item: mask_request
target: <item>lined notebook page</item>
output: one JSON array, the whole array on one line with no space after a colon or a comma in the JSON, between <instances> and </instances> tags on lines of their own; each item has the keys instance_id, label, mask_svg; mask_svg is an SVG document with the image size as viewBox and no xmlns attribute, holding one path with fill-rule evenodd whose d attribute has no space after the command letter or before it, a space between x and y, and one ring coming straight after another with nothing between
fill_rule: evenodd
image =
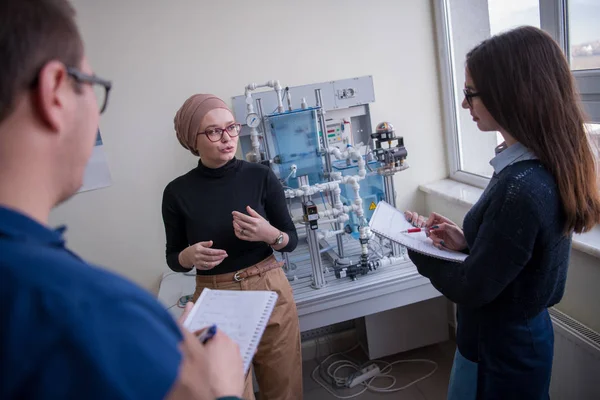
<instances>
[{"instance_id":1,"label":"lined notebook page","mask_svg":"<svg viewBox=\"0 0 600 400\"><path fill-rule=\"evenodd\" d=\"M204 289L201 295L184 323L184 327L193 332L216 324L218 329L224 332L238 344L244 361L245 372L247 372L253 357L275 305L278 296L275 292L265 291L232 291Z\"/></svg>"},{"instance_id":2,"label":"lined notebook page","mask_svg":"<svg viewBox=\"0 0 600 400\"><path fill-rule=\"evenodd\" d=\"M414 251L420 253L437 258L452 261L461 262L465 260L467 256L463 253L445 249L441 250L434 246L432 241L428 238L424 232L414 233L401 233L413 227L406 219L403 212L393 207L384 201L380 201L370 221L370 227L372 231L397 243L401 244Z\"/></svg>"}]
</instances>

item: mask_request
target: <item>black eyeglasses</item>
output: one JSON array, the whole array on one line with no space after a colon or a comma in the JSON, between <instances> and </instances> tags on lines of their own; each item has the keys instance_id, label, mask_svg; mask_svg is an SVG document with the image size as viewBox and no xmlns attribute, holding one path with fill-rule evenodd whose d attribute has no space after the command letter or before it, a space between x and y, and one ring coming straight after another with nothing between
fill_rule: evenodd
<instances>
[{"instance_id":1,"label":"black eyeglasses","mask_svg":"<svg viewBox=\"0 0 600 400\"><path fill-rule=\"evenodd\" d=\"M211 142L217 142L221 140L223 136L224 132L227 132L230 137L236 137L239 135L241 128L241 124L235 123L230 125L224 129L220 128L210 128L202 132L197 133L200 134L205 134Z\"/></svg>"},{"instance_id":2,"label":"black eyeglasses","mask_svg":"<svg viewBox=\"0 0 600 400\"><path fill-rule=\"evenodd\" d=\"M480 93L478 92L471 92L470 89L464 88L466 89L463 89L464 96L470 108L471 107L472 108L473 107L472 98L480 96Z\"/></svg>"},{"instance_id":3,"label":"black eyeglasses","mask_svg":"<svg viewBox=\"0 0 600 400\"><path fill-rule=\"evenodd\" d=\"M107 106L109 94L112 84L111 82L100 78L95 76L84 73L73 67L67 67L67 73L72 77L79 83L86 83L92 85L96 96L97 102L100 108L100 115L104 112Z\"/></svg>"}]
</instances>

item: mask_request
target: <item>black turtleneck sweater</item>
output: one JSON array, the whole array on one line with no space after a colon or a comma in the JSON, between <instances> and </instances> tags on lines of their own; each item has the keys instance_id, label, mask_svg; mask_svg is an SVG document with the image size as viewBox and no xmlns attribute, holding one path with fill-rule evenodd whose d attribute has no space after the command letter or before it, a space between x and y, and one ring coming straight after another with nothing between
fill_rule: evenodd
<instances>
[{"instance_id":1,"label":"black turtleneck sweater","mask_svg":"<svg viewBox=\"0 0 600 400\"><path fill-rule=\"evenodd\" d=\"M209 271L196 271L202 275L214 275L234 272L258 263L274 252L267 243L242 241L236 237L233 228L232 211L238 211L247 214L246 207L249 206L270 222L270 224L288 235L289 239L287 246L279 251L286 252L293 251L297 244L297 234L287 208L283 187L271 169L260 164L244 162L235 158L219 169L210 169L199 162L198 167L170 182L164 190L162 208L162 212L166 235L166 258L168 266L175 272L189 271L178 262L178 254L190 245L206 241L213 241L213 248L225 250L228 256L221 264Z\"/></svg>"}]
</instances>

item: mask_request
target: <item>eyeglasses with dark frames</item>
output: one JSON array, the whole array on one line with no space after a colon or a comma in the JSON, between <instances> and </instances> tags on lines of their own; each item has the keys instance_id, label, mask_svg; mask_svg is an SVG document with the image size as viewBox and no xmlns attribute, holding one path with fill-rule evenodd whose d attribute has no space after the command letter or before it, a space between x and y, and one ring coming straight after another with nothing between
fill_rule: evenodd
<instances>
[{"instance_id":1,"label":"eyeglasses with dark frames","mask_svg":"<svg viewBox=\"0 0 600 400\"><path fill-rule=\"evenodd\" d=\"M473 106L472 98L480 96L480 92L472 92L470 89L466 88L464 89L463 90L464 96L470 108L474 107Z\"/></svg>"},{"instance_id":2,"label":"eyeglasses with dark frames","mask_svg":"<svg viewBox=\"0 0 600 400\"><path fill-rule=\"evenodd\" d=\"M89 84L93 87L99 108L99 113L102 114L106 109L108 102L109 93L113 84L110 81L100 78L94 75L87 74L74 67L66 67L67 74L73 78L78 84ZM39 82L39 71L31 83L32 88L37 86Z\"/></svg>"},{"instance_id":3,"label":"eyeglasses with dark frames","mask_svg":"<svg viewBox=\"0 0 600 400\"><path fill-rule=\"evenodd\" d=\"M238 136L240 132L241 128L241 124L235 123L228 126L224 129L220 128L210 128L197 134L205 134L209 140L209 141L213 142L217 142L221 140L225 131L228 135L233 138Z\"/></svg>"},{"instance_id":4,"label":"eyeglasses with dark frames","mask_svg":"<svg viewBox=\"0 0 600 400\"><path fill-rule=\"evenodd\" d=\"M72 77L79 83L86 83L92 85L100 108L100 114L102 114L106 109L108 102L109 93L113 84L109 81L105 80L96 76L84 73L77 69L73 67L67 67L67 73Z\"/></svg>"}]
</instances>

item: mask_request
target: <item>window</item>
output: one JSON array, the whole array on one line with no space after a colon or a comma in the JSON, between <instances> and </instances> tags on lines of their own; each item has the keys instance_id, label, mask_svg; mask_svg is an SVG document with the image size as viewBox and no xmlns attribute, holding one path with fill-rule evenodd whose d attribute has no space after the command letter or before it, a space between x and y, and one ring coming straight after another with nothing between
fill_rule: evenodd
<instances>
[{"instance_id":1,"label":"window","mask_svg":"<svg viewBox=\"0 0 600 400\"><path fill-rule=\"evenodd\" d=\"M596 167L597 165L597 171L600 177L600 124L587 124L587 128L589 133L591 144L592 150L596 157L597 162Z\"/></svg>"},{"instance_id":2,"label":"window","mask_svg":"<svg viewBox=\"0 0 600 400\"><path fill-rule=\"evenodd\" d=\"M568 3L568 41L571 66L573 70L587 70L600 69L600 1L596 0L570 0Z\"/></svg>"},{"instance_id":3,"label":"window","mask_svg":"<svg viewBox=\"0 0 600 400\"><path fill-rule=\"evenodd\" d=\"M598 143L600 138L600 90L600 23L600 0L483 0L475 2L471 0L434 0L440 50L440 58L449 160L452 178L481 187L486 185L493 171L488 161L494 156L494 148L503 141L498 133L480 132L471 119L469 111L462 109L465 58L468 51L481 41L491 36L521 25L531 25L546 30L559 42L568 55L590 122L589 129L596 129L589 136Z\"/></svg>"}]
</instances>

